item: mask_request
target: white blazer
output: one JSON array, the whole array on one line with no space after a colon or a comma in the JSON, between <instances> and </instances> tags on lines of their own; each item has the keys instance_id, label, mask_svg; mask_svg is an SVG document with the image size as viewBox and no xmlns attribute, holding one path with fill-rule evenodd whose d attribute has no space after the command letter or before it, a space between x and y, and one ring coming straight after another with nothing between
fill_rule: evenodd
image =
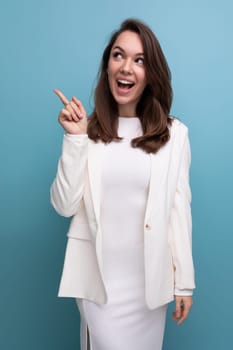
<instances>
[{"instance_id":1,"label":"white blazer","mask_svg":"<svg viewBox=\"0 0 233 350\"><path fill-rule=\"evenodd\" d=\"M174 119L170 130L171 134L170 140L155 154L150 154L151 164L151 171L148 198L146 208L144 224L144 231L145 301L149 309L153 309L174 300L174 289L195 289L192 254L191 233L192 228L190 207L191 195L189 184L190 151L187 127L179 121ZM102 142L95 143L86 136L78 137L70 137L66 134L63 141L62 154L59 161L57 174L51 188L51 201L54 208L60 215L68 217L73 216L68 233L68 239L62 276L59 291L59 296L66 297L85 298L100 304L107 303L107 297L103 276L102 253L102 234L100 224L100 187L103 150L104 146Z\"/></svg>"}]
</instances>

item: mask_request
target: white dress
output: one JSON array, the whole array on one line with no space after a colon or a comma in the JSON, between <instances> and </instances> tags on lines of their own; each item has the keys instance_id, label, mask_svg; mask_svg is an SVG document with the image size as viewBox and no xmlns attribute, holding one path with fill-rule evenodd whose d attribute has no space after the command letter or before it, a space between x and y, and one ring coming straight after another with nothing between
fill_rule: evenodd
<instances>
[{"instance_id":1,"label":"white dress","mask_svg":"<svg viewBox=\"0 0 233 350\"><path fill-rule=\"evenodd\" d=\"M121 142L112 142L105 146L102 174L101 205L101 224L103 236L103 258L104 280L108 296L108 302L104 305L99 305L84 299L79 300L78 304L81 315L87 321L90 336L91 350L161 350L165 324L167 305L154 310L149 310L145 303L144 272L144 253L143 236L144 218L149 185L150 171L150 156L140 149L131 147L130 142L132 138L141 135L141 126L139 118L133 118L119 117L118 135L124 138Z\"/></svg>"}]
</instances>

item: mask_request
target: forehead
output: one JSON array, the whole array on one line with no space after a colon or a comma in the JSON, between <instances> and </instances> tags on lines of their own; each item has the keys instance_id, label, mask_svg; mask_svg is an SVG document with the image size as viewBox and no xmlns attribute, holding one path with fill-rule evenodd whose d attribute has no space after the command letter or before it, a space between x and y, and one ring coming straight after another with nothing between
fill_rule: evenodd
<instances>
[{"instance_id":1,"label":"forehead","mask_svg":"<svg viewBox=\"0 0 233 350\"><path fill-rule=\"evenodd\" d=\"M131 31L125 31L120 34L119 35L114 43L112 48L114 49L117 46L121 48L126 52L133 53L131 54L143 53L143 47L140 36L136 33Z\"/></svg>"}]
</instances>

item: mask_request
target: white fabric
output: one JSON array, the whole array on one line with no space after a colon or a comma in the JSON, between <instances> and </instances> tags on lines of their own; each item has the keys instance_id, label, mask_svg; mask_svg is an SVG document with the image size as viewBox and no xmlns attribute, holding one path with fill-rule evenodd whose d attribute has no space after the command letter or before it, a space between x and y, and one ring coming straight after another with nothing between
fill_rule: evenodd
<instances>
[{"instance_id":1,"label":"white fabric","mask_svg":"<svg viewBox=\"0 0 233 350\"><path fill-rule=\"evenodd\" d=\"M99 305L87 300L78 300L81 316L85 318L89 328L92 350L126 350L130 349L139 350L160 350L162 346L167 304L152 311L146 307L145 300L144 275L144 262L143 229L146 204L148 193L150 174L150 160L149 155L140 149L131 147L130 142L131 138L141 135L141 127L139 118L127 118L119 117L119 124L118 135L125 138L120 142L112 142L105 146L103 161L101 196L101 223L103 235L103 257L104 279L108 296L108 303L104 305Z\"/></svg>"},{"instance_id":2,"label":"white fabric","mask_svg":"<svg viewBox=\"0 0 233 350\"><path fill-rule=\"evenodd\" d=\"M184 290L176 288L175 287L174 294L174 295L179 296L192 296L193 294L193 290L191 289L182 289Z\"/></svg>"},{"instance_id":3,"label":"white fabric","mask_svg":"<svg viewBox=\"0 0 233 350\"><path fill-rule=\"evenodd\" d=\"M146 208L144 224L145 296L147 308L154 309L174 300L174 286L182 290L195 288L194 273L192 254L192 226L190 206L191 194L189 183L189 172L191 157L187 127L175 118L170 128L170 139L157 154L150 154L151 164L149 192ZM58 295L64 297L84 298L99 304L105 304L108 298L103 280L102 241L103 237L100 222L102 162L104 154L104 143L91 141L88 137L83 137L77 142L65 135L63 140L61 156L59 160L57 173L51 188L51 203L59 214L68 217L73 216L67 235L68 237L63 268Z\"/></svg>"}]
</instances>

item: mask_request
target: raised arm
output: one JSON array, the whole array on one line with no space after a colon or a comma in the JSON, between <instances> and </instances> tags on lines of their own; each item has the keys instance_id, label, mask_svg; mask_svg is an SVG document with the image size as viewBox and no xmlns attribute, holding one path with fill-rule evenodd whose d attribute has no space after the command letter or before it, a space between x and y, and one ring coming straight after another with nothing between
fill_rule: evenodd
<instances>
[{"instance_id":1,"label":"raised arm","mask_svg":"<svg viewBox=\"0 0 233 350\"><path fill-rule=\"evenodd\" d=\"M64 105L64 107L60 112L58 118L59 122L67 133L64 136L61 156L58 163L58 167L56 176L51 187L51 202L56 211L61 215L68 217L75 214L80 204L83 194L85 183L85 178L87 158L88 138L86 133L87 131L87 121L85 109L80 101L79 102L75 96L70 102L60 90L54 90L54 91Z\"/></svg>"}]
</instances>

